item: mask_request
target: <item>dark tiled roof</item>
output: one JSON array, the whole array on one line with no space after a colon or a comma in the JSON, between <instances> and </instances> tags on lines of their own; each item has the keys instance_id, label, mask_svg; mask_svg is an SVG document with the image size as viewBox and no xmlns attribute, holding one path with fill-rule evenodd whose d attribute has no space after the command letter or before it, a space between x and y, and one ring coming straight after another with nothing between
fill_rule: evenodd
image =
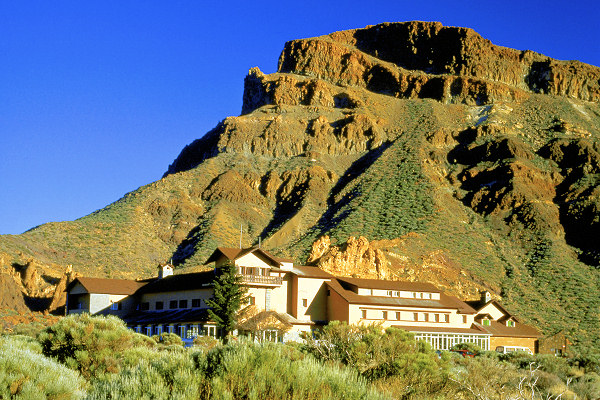
<instances>
[{"instance_id":1,"label":"dark tiled roof","mask_svg":"<svg viewBox=\"0 0 600 400\"><path fill-rule=\"evenodd\" d=\"M218 247L210 256L205 263L206 264L217 261L221 254L230 260L233 261L242 257L247 254L256 252L261 254L265 258L270 261L272 265L276 266L280 266L281 263L279 258L272 255L266 251L257 247L252 247L244 249L232 248Z\"/></svg>"},{"instance_id":2,"label":"dark tiled roof","mask_svg":"<svg viewBox=\"0 0 600 400\"><path fill-rule=\"evenodd\" d=\"M180 323L206 322L210 321L207 309L182 309L178 310L150 311L137 311L123 318L128 325L140 325Z\"/></svg>"},{"instance_id":3,"label":"dark tiled roof","mask_svg":"<svg viewBox=\"0 0 600 400\"><path fill-rule=\"evenodd\" d=\"M129 295L135 293L140 288L147 284L149 281L141 281L117 279L87 278L89 277L78 277L66 287L66 291L70 291L76 283L80 283L89 293L106 294L118 294Z\"/></svg>"},{"instance_id":4,"label":"dark tiled roof","mask_svg":"<svg viewBox=\"0 0 600 400\"><path fill-rule=\"evenodd\" d=\"M339 281L344 281L350 278L336 278L327 283L330 289L335 291L351 304L363 304L368 305L391 306L417 307L432 308L447 308L456 309L461 313L474 313L474 310L466 304L455 297L446 295L444 293L440 293L440 300L428 299L410 299L397 297L375 296L364 296L347 289L341 285ZM390 288L384 284L378 288ZM404 286L402 290L407 290ZM429 284L422 284L427 285L434 286ZM439 292L436 288L435 292Z\"/></svg>"},{"instance_id":5,"label":"dark tiled roof","mask_svg":"<svg viewBox=\"0 0 600 400\"><path fill-rule=\"evenodd\" d=\"M164 278L155 280L147 284L138 291L139 294L149 293L170 292L189 290L194 290L209 287L214 279L214 271L208 271L186 274L168 276Z\"/></svg>"},{"instance_id":6,"label":"dark tiled roof","mask_svg":"<svg viewBox=\"0 0 600 400\"><path fill-rule=\"evenodd\" d=\"M395 325L392 327L406 330L411 332L434 333L450 333L454 334L457 333L476 334L486 335L490 334L474 324L469 328L434 327L414 326L407 326Z\"/></svg>"},{"instance_id":7,"label":"dark tiled roof","mask_svg":"<svg viewBox=\"0 0 600 400\"><path fill-rule=\"evenodd\" d=\"M317 267L311 266L295 266L291 272L293 274L303 278L318 278L329 279L334 278L334 276L323 270Z\"/></svg>"},{"instance_id":8,"label":"dark tiled roof","mask_svg":"<svg viewBox=\"0 0 600 400\"><path fill-rule=\"evenodd\" d=\"M519 322L515 323L515 327L509 327L504 323L496 321L489 321L491 322L490 326L485 326L481 325L480 327L494 336L511 337L527 337L536 338L541 337L540 333L536 329L532 327Z\"/></svg>"},{"instance_id":9,"label":"dark tiled roof","mask_svg":"<svg viewBox=\"0 0 600 400\"><path fill-rule=\"evenodd\" d=\"M353 278L343 277L336 277L339 281L353 285L362 288L388 290L398 290L416 291L442 293L439 289L433 285L428 283L417 282L395 281L372 279Z\"/></svg>"}]
</instances>

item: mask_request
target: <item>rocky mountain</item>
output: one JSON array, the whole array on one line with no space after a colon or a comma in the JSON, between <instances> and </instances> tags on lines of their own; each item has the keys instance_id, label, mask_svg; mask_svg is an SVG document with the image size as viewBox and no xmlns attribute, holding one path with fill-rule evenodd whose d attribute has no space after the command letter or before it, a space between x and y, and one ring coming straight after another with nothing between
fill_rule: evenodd
<instances>
[{"instance_id":1,"label":"rocky mountain","mask_svg":"<svg viewBox=\"0 0 600 400\"><path fill-rule=\"evenodd\" d=\"M135 190L110 206L72 222L46 224L19 235L0 237L0 250L7 254L5 266L23 265L29 258L42 265L73 266L75 272L95 276L139 277L153 275L156 263L170 259L182 270L201 267L214 246L238 246L243 226L242 246L260 244L272 252L317 265L336 274L428 281L462 297L474 298L481 289L490 290L516 313L548 334L563 328L578 345L600 347L600 68L575 61L559 61L531 51L520 51L497 46L471 30L427 22L386 23L285 44L276 73L267 75L252 67L246 79L241 116L226 118L211 131L184 148L161 180Z\"/></svg>"}]
</instances>

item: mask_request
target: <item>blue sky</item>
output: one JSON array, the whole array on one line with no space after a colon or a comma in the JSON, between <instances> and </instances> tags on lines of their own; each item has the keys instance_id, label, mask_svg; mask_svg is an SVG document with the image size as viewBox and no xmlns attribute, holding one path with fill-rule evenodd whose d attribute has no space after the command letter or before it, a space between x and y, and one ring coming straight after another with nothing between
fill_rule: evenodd
<instances>
[{"instance_id":1,"label":"blue sky","mask_svg":"<svg viewBox=\"0 0 600 400\"><path fill-rule=\"evenodd\" d=\"M520 49L530 49L558 59L574 59L600 66L599 6L597 1L569 2L470 2L429 1L425 3L397 1L291 2L231 2L227 3L191 1L0 1L0 210L0 234L17 234L42 223L76 219L105 206L138 187L159 179L183 147L209 130L225 117L240 114L244 78L249 68L257 66L265 73L275 72L279 55L286 41L385 22L414 20L439 21L446 25L471 27L495 44Z\"/></svg>"}]
</instances>

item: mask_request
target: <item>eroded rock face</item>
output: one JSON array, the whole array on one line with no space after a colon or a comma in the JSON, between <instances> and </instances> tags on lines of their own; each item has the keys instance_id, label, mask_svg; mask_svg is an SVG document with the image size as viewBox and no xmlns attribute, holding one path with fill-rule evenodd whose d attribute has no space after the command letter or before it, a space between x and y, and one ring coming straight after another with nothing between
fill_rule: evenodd
<instances>
[{"instance_id":1,"label":"eroded rock face","mask_svg":"<svg viewBox=\"0 0 600 400\"><path fill-rule=\"evenodd\" d=\"M413 95L441 99L454 97L468 87L473 91L470 97L457 96L459 101L477 100L477 96L485 97L489 100L511 97L522 96L521 91L568 96L587 101L599 101L600 95L599 68L576 61L557 61L531 51L519 51L494 45L469 28L445 27L437 22L386 23L361 29L338 32L317 38L298 40L288 42L280 58L279 71L318 76L339 84L363 86L375 91L385 90L397 96Z\"/></svg>"},{"instance_id":2,"label":"eroded rock face","mask_svg":"<svg viewBox=\"0 0 600 400\"><path fill-rule=\"evenodd\" d=\"M383 251L370 244L368 240L364 237L350 237L347 242L339 246L332 246L328 236L324 236L315 242L312 247L312 251L309 257L309 261L326 271L337 276L351 276L364 278L383 279L391 279L392 275L389 269L389 264Z\"/></svg>"}]
</instances>

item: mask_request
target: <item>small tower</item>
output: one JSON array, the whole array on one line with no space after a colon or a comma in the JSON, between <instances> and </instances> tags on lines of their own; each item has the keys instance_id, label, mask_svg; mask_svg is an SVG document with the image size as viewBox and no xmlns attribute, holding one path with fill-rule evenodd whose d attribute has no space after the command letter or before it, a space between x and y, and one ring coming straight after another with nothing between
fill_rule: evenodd
<instances>
[{"instance_id":1,"label":"small tower","mask_svg":"<svg viewBox=\"0 0 600 400\"><path fill-rule=\"evenodd\" d=\"M163 264L159 264L158 269L158 279L160 279L173 275L173 267L170 263L167 263Z\"/></svg>"},{"instance_id":2,"label":"small tower","mask_svg":"<svg viewBox=\"0 0 600 400\"><path fill-rule=\"evenodd\" d=\"M486 304L492 300L492 296L490 292L488 291L481 291L481 300L480 300L482 304Z\"/></svg>"}]
</instances>

